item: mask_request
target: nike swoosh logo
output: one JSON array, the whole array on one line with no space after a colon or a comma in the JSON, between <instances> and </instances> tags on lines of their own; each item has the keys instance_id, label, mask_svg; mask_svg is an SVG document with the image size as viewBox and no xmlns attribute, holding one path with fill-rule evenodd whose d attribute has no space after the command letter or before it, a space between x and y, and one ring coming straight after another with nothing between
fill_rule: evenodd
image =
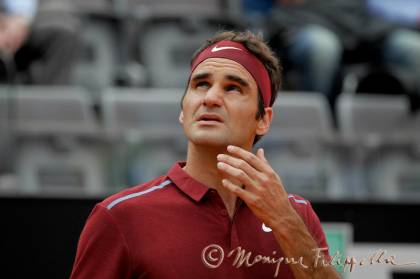
<instances>
[{"instance_id":1,"label":"nike swoosh logo","mask_svg":"<svg viewBox=\"0 0 420 279\"><path fill-rule=\"evenodd\" d=\"M268 233L269 232L273 231L272 230L269 226L268 228L263 222L262 227L262 229L263 231Z\"/></svg>"},{"instance_id":2,"label":"nike swoosh logo","mask_svg":"<svg viewBox=\"0 0 420 279\"><path fill-rule=\"evenodd\" d=\"M233 49L242 51L242 49L231 46L223 46L225 47L221 46L223 47L214 46L211 51L212 52L217 52L223 50L229 49Z\"/></svg>"}]
</instances>

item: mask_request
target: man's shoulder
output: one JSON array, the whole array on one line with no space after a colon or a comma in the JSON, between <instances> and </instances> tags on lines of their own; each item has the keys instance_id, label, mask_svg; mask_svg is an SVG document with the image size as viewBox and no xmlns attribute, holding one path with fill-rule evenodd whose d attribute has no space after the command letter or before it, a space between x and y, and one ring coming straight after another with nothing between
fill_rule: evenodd
<instances>
[{"instance_id":1,"label":"man's shoulder","mask_svg":"<svg viewBox=\"0 0 420 279\"><path fill-rule=\"evenodd\" d=\"M289 200L294 207L298 206L302 206L306 207L310 206L310 201L296 194L288 194L288 196Z\"/></svg>"},{"instance_id":2,"label":"man's shoulder","mask_svg":"<svg viewBox=\"0 0 420 279\"><path fill-rule=\"evenodd\" d=\"M319 219L311 204L309 200L295 194L288 194L289 200L293 207L296 211L301 217L306 224L306 225L310 227L311 226L315 223L319 223Z\"/></svg>"},{"instance_id":3,"label":"man's shoulder","mask_svg":"<svg viewBox=\"0 0 420 279\"><path fill-rule=\"evenodd\" d=\"M163 189L170 185L173 182L165 175L164 175L157 178L147 182L140 184L136 186L125 189L104 199L99 205L109 210L111 210L117 207L127 206L134 203L137 203L139 198L145 199L153 196L160 192Z\"/></svg>"},{"instance_id":4,"label":"man's shoulder","mask_svg":"<svg viewBox=\"0 0 420 279\"><path fill-rule=\"evenodd\" d=\"M289 201L293 207L302 218L305 222L312 218L312 217L314 213L312 207L312 206L309 200L302 197L302 196L294 194L288 194Z\"/></svg>"}]
</instances>

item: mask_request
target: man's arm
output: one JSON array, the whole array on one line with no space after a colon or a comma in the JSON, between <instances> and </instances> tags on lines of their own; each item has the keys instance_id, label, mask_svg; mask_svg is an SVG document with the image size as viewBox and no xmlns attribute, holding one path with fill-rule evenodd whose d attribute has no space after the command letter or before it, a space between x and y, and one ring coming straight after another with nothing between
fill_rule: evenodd
<instances>
[{"instance_id":1,"label":"man's arm","mask_svg":"<svg viewBox=\"0 0 420 279\"><path fill-rule=\"evenodd\" d=\"M314 278L327 279L338 279L340 276L333 266L322 266L323 261L328 262L329 258L324 253L319 253L319 258L314 258L317 254L315 249L324 248L319 246L313 238L304 222L289 201L288 195L285 190L280 178L271 167L265 158L263 150L259 148L257 156L241 148L233 146L229 146L228 151L231 155L222 154L218 156L218 168L234 180L239 181L246 187L244 188L234 183L229 179L224 179L223 184L225 187L242 199L260 220L271 228L276 239L284 252L286 257L290 258L292 257L296 260L303 256L303 263L306 267L296 264L289 265L296 279Z\"/></svg>"},{"instance_id":2,"label":"man's arm","mask_svg":"<svg viewBox=\"0 0 420 279\"><path fill-rule=\"evenodd\" d=\"M290 255L296 259L303 257L305 265L309 268L302 268L297 265L291 265L292 270L296 278L340 278L334 267L330 266L323 266L323 262L329 263L329 257L327 257L325 253L320 252L319 248L328 248L325 246L319 246L310 233L305 224L295 210L290 210L290 215L286 216L278 223L272 227L273 232L276 239L281 246L286 255Z\"/></svg>"},{"instance_id":3,"label":"man's arm","mask_svg":"<svg viewBox=\"0 0 420 279\"><path fill-rule=\"evenodd\" d=\"M129 251L127 244L117 225L108 210L98 204L91 213L81 234L78 245L76 256L70 279L115 279L130 278L131 266Z\"/></svg>"}]
</instances>

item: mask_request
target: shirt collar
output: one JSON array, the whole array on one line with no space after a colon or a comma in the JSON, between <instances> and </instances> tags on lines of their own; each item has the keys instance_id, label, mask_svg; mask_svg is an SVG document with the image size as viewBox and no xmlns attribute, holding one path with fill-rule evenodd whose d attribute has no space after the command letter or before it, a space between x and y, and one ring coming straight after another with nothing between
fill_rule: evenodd
<instances>
[{"instance_id":1,"label":"shirt collar","mask_svg":"<svg viewBox=\"0 0 420 279\"><path fill-rule=\"evenodd\" d=\"M167 175L172 182L183 192L196 201L199 202L210 189L210 188L199 182L187 174L182 168L185 166L186 162L176 162L171 168L168 172Z\"/></svg>"}]
</instances>

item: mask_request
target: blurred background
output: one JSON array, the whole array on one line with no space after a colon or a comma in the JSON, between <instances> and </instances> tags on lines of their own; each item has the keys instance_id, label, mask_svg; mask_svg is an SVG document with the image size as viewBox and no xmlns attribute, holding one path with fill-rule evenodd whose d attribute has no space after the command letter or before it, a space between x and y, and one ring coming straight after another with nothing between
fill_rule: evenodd
<instances>
[{"instance_id":1,"label":"blurred background","mask_svg":"<svg viewBox=\"0 0 420 279\"><path fill-rule=\"evenodd\" d=\"M140 184L166 172L175 161L185 159L187 142L178 120L180 101L188 79L190 58L195 50L218 30L250 30L261 34L282 60L284 84L274 107L274 120L270 132L257 145L265 148L269 160L282 178L287 190L310 199L324 226L332 250L358 259L369 258L380 248L397 257L397 262L418 262L414 266L399 268L389 265L369 266L344 274L345 278L407 279L420 277L420 230L416 225L420 208L420 0L205 0L0 0L0 249L4 258L0 273L2 278L69 278L80 232L89 213L96 202L122 189Z\"/></svg>"}]
</instances>

